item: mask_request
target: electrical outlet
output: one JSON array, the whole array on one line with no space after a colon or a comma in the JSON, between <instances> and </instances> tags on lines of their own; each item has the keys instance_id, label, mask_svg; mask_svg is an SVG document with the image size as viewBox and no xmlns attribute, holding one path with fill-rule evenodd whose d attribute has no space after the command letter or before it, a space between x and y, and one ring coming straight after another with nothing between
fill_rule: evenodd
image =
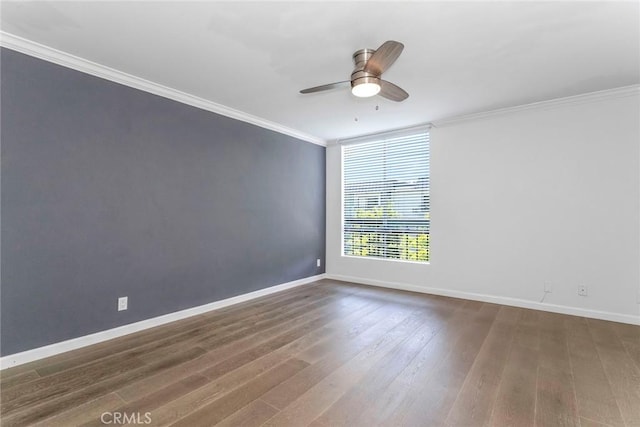
<instances>
[{"instance_id":1,"label":"electrical outlet","mask_svg":"<svg viewBox=\"0 0 640 427\"><path fill-rule=\"evenodd\" d=\"M118 300L118 311L122 311L127 310L128 306L128 297L124 296L126 297L119 297Z\"/></svg>"},{"instance_id":2,"label":"electrical outlet","mask_svg":"<svg viewBox=\"0 0 640 427\"><path fill-rule=\"evenodd\" d=\"M317 267L321 267L321 259L318 258L317 261Z\"/></svg>"},{"instance_id":3,"label":"electrical outlet","mask_svg":"<svg viewBox=\"0 0 640 427\"><path fill-rule=\"evenodd\" d=\"M579 285L578 288L578 295L581 296L588 296L588 290L586 285Z\"/></svg>"},{"instance_id":4,"label":"electrical outlet","mask_svg":"<svg viewBox=\"0 0 640 427\"><path fill-rule=\"evenodd\" d=\"M545 283L544 281L544 292L547 293L552 293L553 291L553 284L550 282L546 281Z\"/></svg>"}]
</instances>

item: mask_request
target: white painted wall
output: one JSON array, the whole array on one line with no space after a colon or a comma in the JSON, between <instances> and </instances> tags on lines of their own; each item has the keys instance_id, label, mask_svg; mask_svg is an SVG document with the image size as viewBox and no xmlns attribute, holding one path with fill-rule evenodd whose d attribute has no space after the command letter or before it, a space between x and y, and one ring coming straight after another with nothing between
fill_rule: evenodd
<instances>
[{"instance_id":1,"label":"white painted wall","mask_svg":"<svg viewBox=\"0 0 640 427\"><path fill-rule=\"evenodd\" d=\"M330 277L498 302L636 323L640 323L640 175L640 97L637 90L623 96L591 98L569 103L556 103L442 126L431 130L432 152L432 259L429 265L341 256L341 147L331 145L327 150L327 273ZM546 296L545 305L536 304L544 297L544 281L552 282L553 292ZM578 284L587 284L588 297L577 296Z\"/></svg>"}]
</instances>

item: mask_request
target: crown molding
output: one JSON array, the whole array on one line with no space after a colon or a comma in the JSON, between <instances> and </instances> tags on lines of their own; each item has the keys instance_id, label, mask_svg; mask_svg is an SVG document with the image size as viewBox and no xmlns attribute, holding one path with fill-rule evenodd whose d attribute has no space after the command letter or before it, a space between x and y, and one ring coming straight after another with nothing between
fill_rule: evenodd
<instances>
[{"instance_id":1,"label":"crown molding","mask_svg":"<svg viewBox=\"0 0 640 427\"><path fill-rule=\"evenodd\" d=\"M34 57L101 78L166 98L204 110L251 124L315 144L323 146L327 145L325 140L285 126L232 108L132 75L82 58L24 38L0 30L0 46Z\"/></svg>"},{"instance_id":2,"label":"crown molding","mask_svg":"<svg viewBox=\"0 0 640 427\"><path fill-rule=\"evenodd\" d=\"M566 105L574 105L624 97L636 95L640 95L640 84L633 85L565 97L542 101L510 107L469 114L436 120L430 123L436 128L447 126L469 121L482 119L530 110L554 108Z\"/></svg>"},{"instance_id":3,"label":"crown molding","mask_svg":"<svg viewBox=\"0 0 640 427\"><path fill-rule=\"evenodd\" d=\"M76 56L0 30L0 46L34 57L101 78L121 84L224 116L248 123L318 145L323 146L338 144L340 140L329 142L325 140L265 119L165 86L150 81ZM448 126L465 122L530 110L553 108L564 105L579 104L640 94L640 84L628 86L542 101L521 105L474 113L436 120L428 123L436 128Z\"/></svg>"}]
</instances>

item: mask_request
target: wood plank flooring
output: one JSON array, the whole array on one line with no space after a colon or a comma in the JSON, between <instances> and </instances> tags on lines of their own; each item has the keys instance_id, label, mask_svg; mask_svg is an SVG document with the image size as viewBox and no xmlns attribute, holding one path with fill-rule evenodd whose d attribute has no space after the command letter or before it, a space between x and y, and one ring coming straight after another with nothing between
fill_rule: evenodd
<instances>
[{"instance_id":1,"label":"wood plank flooring","mask_svg":"<svg viewBox=\"0 0 640 427\"><path fill-rule=\"evenodd\" d=\"M389 290L327 280L311 284L10 369L0 372L0 425L5 426L99 426L104 425L201 426L458 426L617 426L640 427L640 327L458 299Z\"/></svg>"}]
</instances>

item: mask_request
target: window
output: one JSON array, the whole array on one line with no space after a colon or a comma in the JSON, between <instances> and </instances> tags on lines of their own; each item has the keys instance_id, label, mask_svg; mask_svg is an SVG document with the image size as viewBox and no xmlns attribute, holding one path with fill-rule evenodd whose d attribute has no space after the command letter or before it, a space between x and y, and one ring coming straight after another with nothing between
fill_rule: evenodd
<instances>
[{"instance_id":1,"label":"window","mask_svg":"<svg viewBox=\"0 0 640 427\"><path fill-rule=\"evenodd\" d=\"M430 163L429 154L429 135L427 131L408 135L374 139L363 142L347 144L342 147L343 183L343 255L427 262L430 258L430 211L429 180Z\"/></svg>"}]
</instances>

